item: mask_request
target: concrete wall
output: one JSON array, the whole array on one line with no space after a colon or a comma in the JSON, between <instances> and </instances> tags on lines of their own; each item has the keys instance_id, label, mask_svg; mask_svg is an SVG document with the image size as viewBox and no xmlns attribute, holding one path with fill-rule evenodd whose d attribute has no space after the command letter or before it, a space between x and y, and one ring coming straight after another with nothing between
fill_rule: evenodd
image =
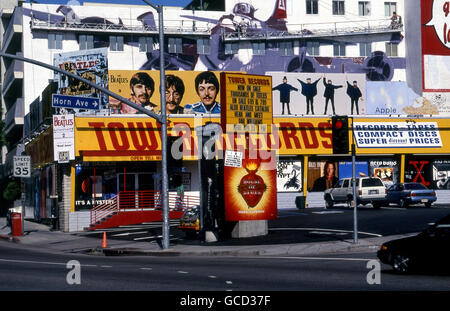
<instances>
[{"instance_id":1,"label":"concrete wall","mask_svg":"<svg viewBox=\"0 0 450 311\"><path fill-rule=\"evenodd\" d=\"M59 212L59 220L60 230L66 232L70 231L71 224L70 223L71 208L72 202L72 194L71 185L72 187L70 172L70 166L66 165L58 165L57 176L57 183L56 187L58 195L58 197L62 200L58 202Z\"/></svg>"},{"instance_id":2,"label":"concrete wall","mask_svg":"<svg viewBox=\"0 0 450 311\"><path fill-rule=\"evenodd\" d=\"M77 212L71 213L69 215L69 224L68 231L71 232L75 232L82 231L85 229L83 228L88 228L90 224L90 212L88 211L81 211Z\"/></svg>"}]
</instances>

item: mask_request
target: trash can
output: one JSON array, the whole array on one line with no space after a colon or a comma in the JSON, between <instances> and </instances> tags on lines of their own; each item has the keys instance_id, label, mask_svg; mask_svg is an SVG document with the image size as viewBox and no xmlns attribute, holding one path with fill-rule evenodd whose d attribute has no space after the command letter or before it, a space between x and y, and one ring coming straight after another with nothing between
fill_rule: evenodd
<instances>
[{"instance_id":1,"label":"trash can","mask_svg":"<svg viewBox=\"0 0 450 311\"><path fill-rule=\"evenodd\" d=\"M295 200L296 207L299 209L304 209L306 206L306 197L304 196L297 196Z\"/></svg>"},{"instance_id":2,"label":"trash can","mask_svg":"<svg viewBox=\"0 0 450 311\"><path fill-rule=\"evenodd\" d=\"M22 221L22 214L20 213L12 213L11 216L11 225L12 223L11 232L13 237L20 236L24 235L23 234Z\"/></svg>"}]
</instances>

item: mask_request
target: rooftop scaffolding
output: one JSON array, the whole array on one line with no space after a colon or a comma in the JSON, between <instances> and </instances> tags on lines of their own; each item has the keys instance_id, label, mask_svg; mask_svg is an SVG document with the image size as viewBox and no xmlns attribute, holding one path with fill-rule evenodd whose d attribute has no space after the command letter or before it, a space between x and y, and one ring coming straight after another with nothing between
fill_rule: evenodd
<instances>
[{"instance_id":1,"label":"rooftop scaffolding","mask_svg":"<svg viewBox=\"0 0 450 311\"><path fill-rule=\"evenodd\" d=\"M264 29L251 28L243 26L239 27L235 27L238 31L232 31L225 24L222 30L222 39L229 42L236 41L272 40L293 39L314 38L318 38L342 36L348 36L374 34L396 33L403 31L403 24L392 24L390 19L382 19L380 20L348 21L344 22L324 23L296 24L287 24L288 30Z\"/></svg>"},{"instance_id":2,"label":"rooftop scaffolding","mask_svg":"<svg viewBox=\"0 0 450 311\"><path fill-rule=\"evenodd\" d=\"M49 14L49 20L42 20L35 18L31 18L30 26L32 30L64 31L71 32L107 33L122 34L145 34L158 35L159 31L157 26L151 25L135 20L125 20L120 19L119 23L113 23L105 19L93 22L75 21L67 21L63 20L59 21L52 21ZM175 21L165 20L164 33L167 35L181 35L204 36L210 36L213 25L209 23L183 20L177 20Z\"/></svg>"}]
</instances>

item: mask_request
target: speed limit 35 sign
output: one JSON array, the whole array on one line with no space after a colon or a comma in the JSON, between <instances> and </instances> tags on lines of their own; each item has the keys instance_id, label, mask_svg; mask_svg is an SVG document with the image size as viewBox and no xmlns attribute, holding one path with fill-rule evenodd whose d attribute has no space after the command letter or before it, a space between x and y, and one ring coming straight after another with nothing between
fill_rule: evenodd
<instances>
[{"instance_id":1,"label":"speed limit 35 sign","mask_svg":"<svg viewBox=\"0 0 450 311\"><path fill-rule=\"evenodd\" d=\"M14 156L14 165L13 170L14 168L13 176L16 177L23 177L27 178L31 177L31 157L29 156Z\"/></svg>"}]
</instances>

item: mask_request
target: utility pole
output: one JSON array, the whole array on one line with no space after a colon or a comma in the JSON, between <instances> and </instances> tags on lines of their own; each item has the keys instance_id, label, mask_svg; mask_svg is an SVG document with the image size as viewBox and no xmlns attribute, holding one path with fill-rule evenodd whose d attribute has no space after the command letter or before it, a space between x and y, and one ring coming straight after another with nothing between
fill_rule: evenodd
<instances>
[{"instance_id":1,"label":"utility pole","mask_svg":"<svg viewBox=\"0 0 450 311\"><path fill-rule=\"evenodd\" d=\"M161 132L162 146L161 150L162 160L162 184L161 195L163 203L162 219L163 223L162 233L163 237L162 245L164 250L170 248L170 238L169 240L170 232L169 218L168 193L169 189L168 184L167 161L167 155L169 151L167 149L167 116L166 107L165 88L166 90L165 73L164 48L164 34L163 11L163 5L156 6L145 0L142 0L147 4L157 11L158 15L159 35L160 65L160 86L161 116L162 122Z\"/></svg>"}]
</instances>

